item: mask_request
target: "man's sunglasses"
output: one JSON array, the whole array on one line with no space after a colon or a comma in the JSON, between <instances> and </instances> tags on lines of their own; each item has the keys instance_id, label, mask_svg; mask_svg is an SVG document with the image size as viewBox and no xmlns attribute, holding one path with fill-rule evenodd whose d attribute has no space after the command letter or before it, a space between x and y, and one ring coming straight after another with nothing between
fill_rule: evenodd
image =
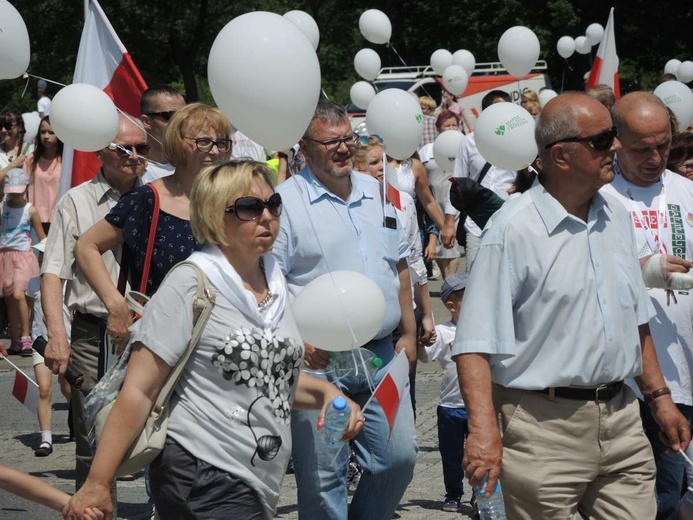
<instances>
[{"instance_id":1,"label":"man's sunglasses","mask_svg":"<svg viewBox=\"0 0 693 520\"><path fill-rule=\"evenodd\" d=\"M171 111L153 112L145 114L146 115L152 117L159 117L166 122L170 121L170 120L176 112L175 110L169 110Z\"/></svg>"},{"instance_id":2,"label":"man's sunglasses","mask_svg":"<svg viewBox=\"0 0 693 520\"><path fill-rule=\"evenodd\" d=\"M254 221L260 218L266 207L274 217L279 217L282 212L282 200L280 194L276 193L264 201L259 198L250 196L238 198L233 205L226 208L225 212L231 214L235 214L238 219L242 221Z\"/></svg>"},{"instance_id":3,"label":"man's sunglasses","mask_svg":"<svg viewBox=\"0 0 693 520\"><path fill-rule=\"evenodd\" d=\"M108 147L108 149L113 151L117 154L119 158L126 158L132 156L134 151L139 156L146 156L150 150L150 146L146 143L142 143L135 145L125 145L112 142Z\"/></svg>"},{"instance_id":4,"label":"man's sunglasses","mask_svg":"<svg viewBox=\"0 0 693 520\"><path fill-rule=\"evenodd\" d=\"M609 150L618 134L616 127L612 127L611 129L589 137L578 137L561 139L546 145L545 148L547 150L559 143L574 142L588 142L597 151L605 151Z\"/></svg>"}]
</instances>

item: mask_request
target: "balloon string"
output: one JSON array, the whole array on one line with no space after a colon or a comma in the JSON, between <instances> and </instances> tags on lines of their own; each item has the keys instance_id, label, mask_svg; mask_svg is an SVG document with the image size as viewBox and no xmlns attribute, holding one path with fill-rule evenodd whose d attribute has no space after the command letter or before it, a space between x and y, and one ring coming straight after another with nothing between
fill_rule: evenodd
<instances>
[{"instance_id":1,"label":"balloon string","mask_svg":"<svg viewBox=\"0 0 693 520\"><path fill-rule=\"evenodd\" d=\"M564 87L565 75L567 60L565 60L562 70L561 89L561 95L564 91Z\"/></svg>"},{"instance_id":2,"label":"balloon string","mask_svg":"<svg viewBox=\"0 0 693 520\"><path fill-rule=\"evenodd\" d=\"M27 73L25 73L26 78L31 77L49 82L60 86L65 87L66 85L62 83L54 81L50 79L35 75Z\"/></svg>"},{"instance_id":3,"label":"balloon string","mask_svg":"<svg viewBox=\"0 0 693 520\"><path fill-rule=\"evenodd\" d=\"M321 89L322 93L326 100L330 100L329 96L327 94L324 89Z\"/></svg>"}]
</instances>

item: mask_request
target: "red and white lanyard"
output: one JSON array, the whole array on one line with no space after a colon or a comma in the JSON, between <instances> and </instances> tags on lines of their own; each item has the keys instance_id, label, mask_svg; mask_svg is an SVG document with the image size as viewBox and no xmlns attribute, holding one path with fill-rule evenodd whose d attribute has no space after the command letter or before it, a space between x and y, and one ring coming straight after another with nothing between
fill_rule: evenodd
<instances>
[{"instance_id":1,"label":"red and white lanyard","mask_svg":"<svg viewBox=\"0 0 693 520\"><path fill-rule=\"evenodd\" d=\"M641 218L639 210L630 188L625 191L630 199L632 217L637 228L638 223L644 231L645 238L649 247L653 254L659 253L668 254L665 236L665 226L668 231L668 218L667 214L668 210L666 199L666 189L663 181L661 184L661 191L659 197L659 208L656 217L657 218L656 233L649 224L649 218Z\"/></svg>"}]
</instances>

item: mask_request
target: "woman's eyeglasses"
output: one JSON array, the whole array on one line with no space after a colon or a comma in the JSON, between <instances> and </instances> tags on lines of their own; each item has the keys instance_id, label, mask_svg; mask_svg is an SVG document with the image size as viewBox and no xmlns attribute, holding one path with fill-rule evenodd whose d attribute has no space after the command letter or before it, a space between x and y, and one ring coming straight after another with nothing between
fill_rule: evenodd
<instances>
[{"instance_id":1,"label":"woman's eyeglasses","mask_svg":"<svg viewBox=\"0 0 693 520\"><path fill-rule=\"evenodd\" d=\"M280 194L276 193L264 201L259 198L250 196L238 198L232 206L228 206L225 210L226 213L235 214L238 219L242 221L254 221L260 218L266 207L274 217L279 217L282 212L282 200Z\"/></svg>"},{"instance_id":2,"label":"woman's eyeglasses","mask_svg":"<svg viewBox=\"0 0 693 520\"><path fill-rule=\"evenodd\" d=\"M169 111L153 112L145 114L146 115L152 117L160 117L163 121L168 122L173 116L176 112L175 110L171 110Z\"/></svg>"},{"instance_id":3,"label":"woman's eyeglasses","mask_svg":"<svg viewBox=\"0 0 693 520\"><path fill-rule=\"evenodd\" d=\"M115 152L119 158L123 159L132 156L134 151L139 156L146 156L150 150L150 146L146 143L142 143L135 145L125 145L117 143L111 143L108 147L108 149Z\"/></svg>"},{"instance_id":4,"label":"woman's eyeglasses","mask_svg":"<svg viewBox=\"0 0 693 520\"><path fill-rule=\"evenodd\" d=\"M16 127L18 125L15 123L7 122L5 123L0 123L0 129L10 130Z\"/></svg>"},{"instance_id":5,"label":"woman's eyeglasses","mask_svg":"<svg viewBox=\"0 0 693 520\"><path fill-rule=\"evenodd\" d=\"M358 144L363 147L366 147L370 145L377 144L383 144L383 138L377 134L373 134L368 136L358 136Z\"/></svg>"},{"instance_id":6,"label":"woman's eyeglasses","mask_svg":"<svg viewBox=\"0 0 693 520\"><path fill-rule=\"evenodd\" d=\"M559 143L574 142L588 142L597 151L605 151L609 150L618 134L616 127L612 127L611 129L589 137L578 137L561 139L546 145L545 148L547 150Z\"/></svg>"},{"instance_id":7,"label":"woman's eyeglasses","mask_svg":"<svg viewBox=\"0 0 693 520\"><path fill-rule=\"evenodd\" d=\"M232 139L225 139L213 140L209 138L198 138L186 137L186 138L194 141L196 145L198 151L205 153L210 152L215 145L220 153L226 153L232 150Z\"/></svg>"}]
</instances>

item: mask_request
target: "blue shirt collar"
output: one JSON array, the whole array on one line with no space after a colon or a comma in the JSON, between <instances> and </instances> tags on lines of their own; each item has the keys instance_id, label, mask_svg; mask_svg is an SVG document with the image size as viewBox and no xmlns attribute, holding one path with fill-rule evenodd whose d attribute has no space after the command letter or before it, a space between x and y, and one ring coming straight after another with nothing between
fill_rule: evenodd
<instances>
[{"instance_id":1,"label":"blue shirt collar","mask_svg":"<svg viewBox=\"0 0 693 520\"><path fill-rule=\"evenodd\" d=\"M568 219L575 222L579 222L585 225L581 220L567 212L567 211L539 182L535 182L534 186L530 190L530 195L545 226L548 234L551 235L564 220ZM590 230L595 224L599 218L600 213L603 213L605 218L612 212L612 208L609 207L609 203L598 191L592 199L590 203L590 208L586 225Z\"/></svg>"},{"instance_id":2,"label":"blue shirt collar","mask_svg":"<svg viewBox=\"0 0 693 520\"><path fill-rule=\"evenodd\" d=\"M327 189L323 183L318 179L307 165L297 175L303 177L306 182L308 197L311 204L323 197L328 197L346 204L347 203ZM363 175L353 171L350 174L352 186L352 190L347 204L352 204L359 201L364 198L374 198L364 191L363 180Z\"/></svg>"}]
</instances>

